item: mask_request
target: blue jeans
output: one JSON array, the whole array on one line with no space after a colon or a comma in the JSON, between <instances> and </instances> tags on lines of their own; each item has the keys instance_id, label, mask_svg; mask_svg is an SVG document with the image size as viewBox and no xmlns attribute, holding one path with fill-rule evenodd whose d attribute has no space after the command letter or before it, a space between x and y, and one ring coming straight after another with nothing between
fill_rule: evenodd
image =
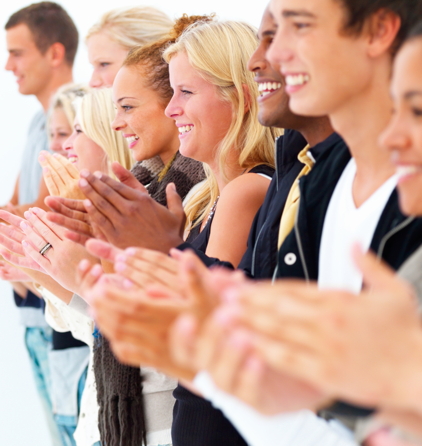
<instances>
[{"instance_id":1,"label":"blue jeans","mask_svg":"<svg viewBox=\"0 0 422 446\"><path fill-rule=\"evenodd\" d=\"M61 446L60 436L54 419L50 394L51 385L49 364L48 357L48 353L51 348L51 328L47 327L26 327L25 336L25 343L29 356L37 390L41 400L50 434L52 438L54 446Z\"/></svg>"}]
</instances>

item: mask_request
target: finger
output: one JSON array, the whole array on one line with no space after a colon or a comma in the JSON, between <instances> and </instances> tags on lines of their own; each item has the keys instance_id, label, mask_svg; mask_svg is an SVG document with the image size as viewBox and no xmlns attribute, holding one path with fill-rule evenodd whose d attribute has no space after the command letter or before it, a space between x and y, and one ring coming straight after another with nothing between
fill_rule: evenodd
<instances>
[{"instance_id":1,"label":"finger","mask_svg":"<svg viewBox=\"0 0 422 446\"><path fill-rule=\"evenodd\" d=\"M9 212L2 210L0 210L0 218L5 221L11 225L16 227L16 228L20 229L20 223L25 220L24 219Z\"/></svg>"},{"instance_id":2,"label":"finger","mask_svg":"<svg viewBox=\"0 0 422 446\"><path fill-rule=\"evenodd\" d=\"M46 212L38 208L30 208L30 211L25 212L25 216L29 222L35 230L39 234L46 240L52 244L58 243L64 239L59 235L63 235L63 230L59 226L47 221L46 218Z\"/></svg>"},{"instance_id":3,"label":"finger","mask_svg":"<svg viewBox=\"0 0 422 446\"><path fill-rule=\"evenodd\" d=\"M171 327L169 335L169 343L170 353L175 362L184 367L193 368L193 360L195 352L195 346L198 330L198 325L196 320L192 315L184 314L179 317Z\"/></svg>"},{"instance_id":4,"label":"finger","mask_svg":"<svg viewBox=\"0 0 422 446\"><path fill-rule=\"evenodd\" d=\"M98 210L110 219L116 218L118 214L123 214L127 207L127 197L122 194L121 191L126 191L126 194L130 200L136 199L136 191L113 180L100 172L96 172L92 174L86 170L80 171L81 179L79 182L79 186L86 196ZM109 186L108 182L114 186L114 187ZM116 191L116 189L120 189L120 191Z\"/></svg>"},{"instance_id":5,"label":"finger","mask_svg":"<svg viewBox=\"0 0 422 446\"><path fill-rule=\"evenodd\" d=\"M61 213L67 216L72 216L74 212L86 214L85 208L83 202L83 200L66 198L62 197L55 197L47 196L44 200L45 204L55 212Z\"/></svg>"},{"instance_id":6,"label":"finger","mask_svg":"<svg viewBox=\"0 0 422 446\"><path fill-rule=\"evenodd\" d=\"M264 369L265 367L261 359L252 354L244 359L243 366L239 371L233 386L233 394L246 403L254 407L257 403L262 392Z\"/></svg>"},{"instance_id":7,"label":"finger","mask_svg":"<svg viewBox=\"0 0 422 446\"><path fill-rule=\"evenodd\" d=\"M148 193L146 189L136 178L130 171L126 169L117 162L113 162L111 166L113 172L121 183L133 189L138 190L144 193ZM111 187L111 183L106 183L109 184Z\"/></svg>"},{"instance_id":8,"label":"finger","mask_svg":"<svg viewBox=\"0 0 422 446\"><path fill-rule=\"evenodd\" d=\"M62 178L67 178L75 180L79 179L79 172L75 165L69 161L65 157L58 154L54 154L48 158L49 163L55 167L57 172L59 173L63 172Z\"/></svg>"},{"instance_id":9,"label":"finger","mask_svg":"<svg viewBox=\"0 0 422 446\"><path fill-rule=\"evenodd\" d=\"M22 243L23 248L26 256L32 259L46 271L48 272L49 271L51 266L51 262L50 261L46 255L41 255L39 251L32 244L25 240Z\"/></svg>"},{"instance_id":10,"label":"finger","mask_svg":"<svg viewBox=\"0 0 422 446\"><path fill-rule=\"evenodd\" d=\"M20 268L24 268L31 269L42 272L46 271L36 262L32 258L28 256L23 256L15 254L3 249L0 249L0 252L4 259L10 263Z\"/></svg>"},{"instance_id":11,"label":"finger","mask_svg":"<svg viewBox=\"0 0 422 446\"><path fill-rule=\"evenodd\" d=\"M143 261L150 264L155 267L156 266L162 269L164 269L173 274L177 274L179 269L178 266L178 262L173 259L167 255L158 251L140 248L129 247L125 251L125 255L127 255L129 263L132 259L135 263L137 259L138 260Z\"/></svg>"},{"instance_id":12,"label":"finger","mask_svg":"<svg viewBox=\"0 0 422 446\"><path fill-rule=\"evenodd\" d=\"M104 272L100 264L96 264L92 265L87 259L83 259L79 264L77 269L76 280L79 287L80 295L85 298L89 301L88 293L95 285L100 279Z\"/></svg>"},{"instance_id":13,"label":"finger","mask_svg":"<svg viewBox=\"0 0 422 446\"><path fill-rule=\"evenodd\" d=\"M353 247L352 255L355 263L362 273L365 286L372 289L381 291L390 289L391 285L395 283L396 276L394 271L388 266L380 261L380 259L370 252L364 254L358 245Z\"/></svg>"},{"instance_id":14,"label":"finger","mask_svg":"<svg viewBox=\"0 0 422 446\"><path fill-rule=\"evenodd\" d=\"M177 192L176 187L174 183L169 183L166 188L167 206L171 213L176 216L181 225L179 227L181 235L183 233L186 217L183 207L182 200L180 196Z\"/></svg>"},{"instance_id":15,"label":"finger","mask_svg":"<svg viewBox=\"0 0 422 446\"><path fill-rule=\"evenodd\" d=\"M6 237L10 239L19 243L21 243L24 237L24 235L20 228L18 229L14 226L10 225L0 224L0 233L4 235Z\"/></svg>"},{"instance_id":16,"label":"finger","mask_svg":"<svg viewBox=\"0 0 422 446\"><path fill-rule=\"evenodd\" d=\"M92 232L96 238L102 238L99 234L108 233L113 233L115 229L112 220L99 209L94 205L90 199L86 199L84 202L85 209L89 217L92 230ZM97 205L101 202L101 207L107 209L115 222L118 219L119 215L116 209L109 205L110 204L105 204L106 200L97 200Z\"/></svg>"},{"instance_id":17,"label":"finger","mask_svg":"<svg viewBox=\"0 0 422 446\"><path fill-rule=\"evenodd\" d=\"M68 230L68 231L72 231L85 236L86 237L92 237L93 233L91 225L77 218L68 217L64 215L48 212L45 218L50 222L60 226Z\"/></svg>"},{"instance_id":18,"label":"finger","mask_svg":"<svg viewBox=\"0 0 422 446\"><path fill-rule=\"evenodd\" d=\"M54 179L50 169L47 167L43 167L43 176L45 183L50 195L54 196L58 196L60 195L60 191Z\"/></svg>"},{"instance_id":19,"label":"finger","mask_svg":"<svg viewBox=\"0 0 422 446\"><path fill-rule=\"evenodd\" d=\"M0 228L0 245L7 249L9 251L18 255L25 255L21 242L17 242L2 234L1 232L4 228Z\"/></svg>"},{"instance_id":20,"label":"finger","mask_svg":"<svg viewBox=\"0 0 422 446\"><path fill-rule=\"evenodd\" d=\"M114 263L117 256L124 253L124 251L107 242L101 240L91 239L86 242L86 247L89 253L95 256L109 261Z\"/></svg>"}]
</instances>

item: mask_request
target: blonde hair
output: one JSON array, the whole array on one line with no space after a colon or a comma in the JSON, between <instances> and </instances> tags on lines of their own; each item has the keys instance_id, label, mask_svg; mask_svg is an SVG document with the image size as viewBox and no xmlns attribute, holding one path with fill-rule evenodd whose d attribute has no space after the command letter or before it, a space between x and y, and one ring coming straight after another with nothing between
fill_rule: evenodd
<instances>
[{"instance_id":1,"label":"blonde hair","mask_svg":"<svg viewBox=\"0 0 422 446\"><path fill-rule=\"evenodd\" d=\"M258 90L253 74L247 68L248 60L258 45L256 29L246 23L232 21L218 22L212 16L190 25L174 43L166 49L163 56L168 63L177 53L183 52L187 54L190 63L204 79L217 86L222 98L233 105L233 118L230 128L220 144L217 153L220 172L227 181L227 158L233 149L237 150L239 157L239 167L248 170L260 164L274 165L274 138L281 134L282 130L263 127L258 120ZM219 194L219 190L216 179L210 168L205 166L207 179L185 207L187 218L187 228L191 228L201 222L209 213Z\"/></svg>"},{"instance_id":2,"label":"blonde hair","mask_svg":"<svg viewBox=\"0 0 422 446\"><path fill-rule=\"evenodd\" d=\"M126 141L121 132L116 132L110 127L115 117L115 111L112 100L111 89L107 88L93 90L84 96L79 102L77 106L77 117L82 130L86 135L103 149L107 157L108 164L117 161L124 167L129 170L133 166L134 162Z\"/></svg>"},{"instance_id":3,"label":"blonde hair","mask_svg":"<svg viewBox=\"0 0 422 446\"><path fill-rule=\"evenodd\" d=\"M66 84L59 88L53 97L49 108L47 120L48 126L49 128L49 125L52 113L57 109L62 109L68 121L70 127L73 128L73 123L75 118L76 112L74 102L76 98L81 98L91 90L89 86L85 84L78 84L70 83Z\"/></svg>"},{"instance_id":4,"label":"blonde hair","mask_svg":"<svg viewBox=\"0 0 422 446\"><path fill-rule=\"evenodd\" d=\"M159 39L166 35L175 23L163 12L153 7L143 6L114 9L104 14L98 22L90 28L86 37L86 41L92 36L101 32L106 33L112 40L128 50L136 46L142 45Z\"/></svg>"}]
</instances>

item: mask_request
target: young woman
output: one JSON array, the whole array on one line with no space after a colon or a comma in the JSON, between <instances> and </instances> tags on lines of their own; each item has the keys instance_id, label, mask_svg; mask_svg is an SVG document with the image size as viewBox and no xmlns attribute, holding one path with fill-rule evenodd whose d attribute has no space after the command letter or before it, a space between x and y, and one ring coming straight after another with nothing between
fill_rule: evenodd
<instances>
[{"instance_id":1,"label":"young woman","mask_svg":"<svg viewBox=\"0 0 422 446\"><path fill-rule=\"evenodd\" d=\"M246 64L257 43L254 30L245 24L233 22L214 22L209 16L200 19L186 29L163 55L169 63L170 79L174 94L166 109L166 115L175 120L179 133L181 153L203 162L207 170L207 180L186 205L188 238L194 247L210 256L217 257L237 265L246 247L247 236L255 214L263 200L272 174L274 137L276 133L259 125L257 118L258 109L256 99L258 92L251 73L246 71ZM173 445L222 445L245 444L243 440L219 411L215 411L210 404L180 386L175 392L176 400L172 435ZM137 299L136 291L131 293L109 287L105 294L103 289L100 293L103 299L113 295L113 300ZM135 312L131 321L141 333L148 334L148 323L143 320L142 311ZM136 341L132 335L131 347L148 348L141 334ZM169 324L167 318L163 318L163 325L158 341L163 344ZM125 355L125 360L133 363L153 360ZM190 24L186 17L177 22L175 30ZM109 336L115 347L119 344L118 339ZM156 365L163 366L162 358L156 358ZM87 188L86 193L95 200L92 190ZM129 102L122 101L122 106L134 106ZM107 331L107 323L101 325ZM95 296L94 286L91 296Z\"/></svg>"},{"instance_id":2,"label":"young woman","mask_svg":"<svg viewBox=\"0 0 422 446\"><path fill-rule=\"evenodd\" d=\"M104 87L111 87L115 77L130 49L158 40L166 35L173 25L172 20L165 14L156 8L144 6L138 6L129 8L119 8L109 11L102 16L98 23L92 26L88 32L86 39L89 60L93 67L93 71L90 82L90 86L95 88Z\"/></svg>"}]
</instances>

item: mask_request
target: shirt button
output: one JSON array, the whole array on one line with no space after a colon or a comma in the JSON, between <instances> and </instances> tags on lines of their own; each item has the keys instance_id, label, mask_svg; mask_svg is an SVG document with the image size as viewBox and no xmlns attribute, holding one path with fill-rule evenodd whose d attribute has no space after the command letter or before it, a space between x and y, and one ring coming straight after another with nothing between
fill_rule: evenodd
<instances>
[{"instance_id":1,"label":"shirt button","mask_svg":"<svg viewBox=\"0 0 422 446\"><path fill-rule=\"evenodd\" d=\"M297 259L296 255L293 253L289 253L285 256L284 260L286 264L290 266L295 264Z\"/></svg>"}]
</instances>

